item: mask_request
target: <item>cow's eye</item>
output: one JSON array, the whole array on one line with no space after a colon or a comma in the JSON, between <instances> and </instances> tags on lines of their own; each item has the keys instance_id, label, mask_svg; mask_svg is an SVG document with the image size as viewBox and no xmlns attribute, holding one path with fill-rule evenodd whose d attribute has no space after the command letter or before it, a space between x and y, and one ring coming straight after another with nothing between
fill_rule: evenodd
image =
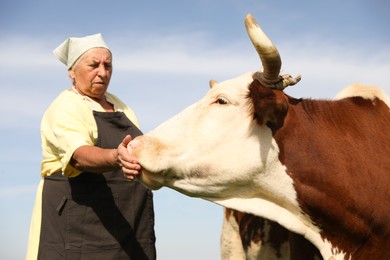
<instances>
[{"instance_id":1,"label":"cow's eye","mask_svg":"<svg viewBox=\"0 0 390 260\"><path fill-rule=\"evenodd\" d=\"M222 97L218 97L218 100L217 98L216 103L221 104L219 105L224 105L228 104L228 100L227 99Z\"/></svg>"}]
</instances>

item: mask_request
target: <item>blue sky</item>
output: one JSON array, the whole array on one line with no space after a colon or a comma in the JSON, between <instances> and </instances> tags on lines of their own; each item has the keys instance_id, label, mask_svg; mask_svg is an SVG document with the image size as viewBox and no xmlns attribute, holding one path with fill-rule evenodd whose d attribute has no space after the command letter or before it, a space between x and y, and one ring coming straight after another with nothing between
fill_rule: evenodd
<instances>
[{"instance_id":1,"label":"blue sky","mask_svg":"<svg viewBox=\"0 0 390 260\"><path fill-rule=\"evenodd\" d=\"M135 111L140 121L143 131L147 132L200 98L207 92L209 79L222 81L260 68L260 61L247 36L243 22L245 15L251 13L278 48L283 60L282 73L302 74L302 82L285 91L294 97L331 98L348 85L355 82L378 85L390 94L390 18L388 14L390 4L385 0L274 1L246 0L150 1L116 0L112 1L84 0L55 1L51 0L5 0L0 3L0 87L2 95L0 133L0 207L2 213L0 217L0 259L15 260L24 259L30 218L39 177L41 158L39 128L41 117L50 102L63 90L70 86L65 66L54 58L51 51L69 36L78 37L101 32L114 55L114 71L109 91L117 95ZM164 188L155 192L156 227L158 258L162 260L188 259L219 259L219 239L222 222L222 208L209 202L185 196Z\"/></svg>"}]
</instances>

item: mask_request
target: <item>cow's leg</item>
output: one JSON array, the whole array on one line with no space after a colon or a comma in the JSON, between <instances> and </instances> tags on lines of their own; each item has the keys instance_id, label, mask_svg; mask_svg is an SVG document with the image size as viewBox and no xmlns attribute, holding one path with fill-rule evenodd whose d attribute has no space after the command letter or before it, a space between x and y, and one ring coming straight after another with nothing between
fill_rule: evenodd
<instances>
[{"instance_id":1,"label":"cow's leg","mask_svg":"<svg viewBox=\"0 0 390 260\"><path fill-rule=\"evenodd\" d=\"M249 214L230 209L225 209L225 214L221 238L221 255L223 260L228 259L235 259L258 260L262 259L271 260L290 259L289 236L290 232L278 224L274 222Z\"/></svg>"},{"instance_id":2,"label":"cow's leg","mask_svg":"<svg viewBox=\"0 0 390 260\"><path fill-rule=\"evenodd\" d=\"M247 259L244 250L239 230L239 226L235 215L233 210L229 209L225 209L225 212L223 222L221 237L221 260L243 260Z\"/></svg>"}]
</instances>

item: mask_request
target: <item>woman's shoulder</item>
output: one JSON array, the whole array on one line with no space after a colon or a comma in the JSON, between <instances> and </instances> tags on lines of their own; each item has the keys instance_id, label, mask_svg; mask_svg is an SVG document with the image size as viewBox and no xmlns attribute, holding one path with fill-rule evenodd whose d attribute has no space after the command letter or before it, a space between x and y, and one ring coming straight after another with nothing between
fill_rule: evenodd
<instances>
[{"instance_id":1,"label":"woman's shoulder","mask_svg":"<svg viewBox=\"0 0 390 260\"><path fill-rule=\"evenodd\" d=\"M60 103L61 104L65 101L67 102L76 103L80 102L81 103L77 93L76 93L70 88L65 90L64 90L53 100L52 104Z\"/></svg>"},{"instance_id":2,"label":"woman's shoulder","mask_svg":"<svg viewBox=\"0 0 390 260\"><path fill-rule=\"evenodd\" d=\"M85 109L86 109L84 104L81 98L71 89L67 89L63 91L52 101L46 112L50 111L51 113L55 112L66 111L70 112L74 111L77 113L79 113Z\"/></svg>"}]
</instances>

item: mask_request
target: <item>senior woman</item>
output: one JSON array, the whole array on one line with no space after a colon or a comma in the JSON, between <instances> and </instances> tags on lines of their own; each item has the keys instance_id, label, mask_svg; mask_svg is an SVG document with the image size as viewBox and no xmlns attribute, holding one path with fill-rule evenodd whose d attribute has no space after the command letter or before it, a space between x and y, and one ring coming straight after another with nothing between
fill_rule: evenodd
<instances>
[{"instance_id":1,"label":"senior woman","mask_svg":"<svg viewBox=\"0 0 390 260\"><path fill-rule=\"evenodd\" d=\"M80 38L70 37L54 50L54 55L67 66L69 75L72 81L72 87L62 92L52 103L44 114L41 124L41 134L43 159L41 165L41 173L42 179L39 185L31 223L27 259L41 259L45 260L64 259L156 259L154 224L154 214L152 192L143 187L139 182L125 179L124 174L128 179L133 180L140 167L128 152L126 146L132 137L142 134L138 128L138 123L133 111L115 96L107 92L112 72L112 55L100 33Z\"/></svg>"}]
</instances>

